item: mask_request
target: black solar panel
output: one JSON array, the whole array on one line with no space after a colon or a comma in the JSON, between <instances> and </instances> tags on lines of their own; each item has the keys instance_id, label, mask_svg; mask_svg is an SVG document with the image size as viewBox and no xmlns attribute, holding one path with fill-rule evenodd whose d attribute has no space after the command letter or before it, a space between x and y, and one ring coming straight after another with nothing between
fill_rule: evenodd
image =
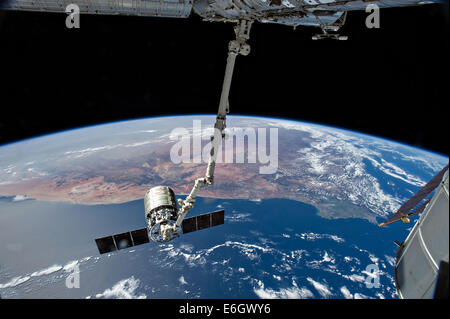
<instances>
[{"instance_id":1,"label":"black solar panel","mask_svg":"<svg viewBox=\"0 0 450 319\"><path fill-rule=\"evenodd\" d=\"M131 231L131 238L132 236L134 246L146 243L149 243L149 239L146 227L145 228L139 229Z\"/></svg>"},{"instance_id":2,"label":"black solar panel","mask_svg":"<svg viewBox=\"0 0 450 319\"><path fill-rule=\"evenodd\" d=\"M224 224L224 210L220 210L214 212L205 214L184 219L182 225L183 234L184 234L198 230L200 230L219 225Z\"/></svg>"},{"instance_id":3,"label":"black solar panel","mask_svg":"<svg viewBox=\"0 0 450 319\"><path fill-rule=\"evenodd\" d=\"M146 227L141 229L137 229L132 231L95 239L100 255L102 254L146 243L149 243L149 237ZM220 210L214 212L188 218L184 219L182 223L182 228L183 234L219 225L224 224L224 210Z\"/></svg>"},{"instance_id":4,"label":"black solar panel","mask_svg":"<svg viewBox=\"0 0 450 319\"><path fill-rule=\"evenodd\" d=\"M95 239L98 249L100 254L102 254L117 250L117 247L116 247L112 236L106 236L108 237L99 238Z\"/></svg>"},{"instance_id":5,"label":"black solar panel","mask_svg":"<svg viewBox=\"0 0 450 319\"><path fill-rule=\"evenodd\" d=\"M219 225L224 224L224 210L220 210L211 213L211 227Z\"/></svg>"},{"instance_id":6,"label":"black solar panel","mask_svg":"<svg viewBox=\"0 0 450 319\"><path fill-rule=\"evenodd\" d=\"M449 165L446 166L437 174L426 184L398 209L396 213L391 216L387 221L380 224L380 226L384 226L400 220L403 216L407 216L409 212L427 196L441 183L443 176L448 169ZM424 210L420 207L416 209L419 211L420 209ZM408 216L415 215L416 214L412 214Z\"/></svg>"},{"instance_id":7,"label":"black solar panel","mask_svg":"<svg viewBox=\"0 0 450 319\"><path fill-rule=\"evenodd\" d=\"M196 217L197 219L197 229L200 230L211 227L210 216L209 212L208 214L206 214L200 215Z\"/></svg>"},{"instance_id":8,"label":"black solar panel","mask_svg":"<svg viewBox=\"0 0 450 319\"><path fill-rule=\"evenodd\" d=\"M191 217L183 220L182 225L183 234L184 234L195 231L197 230L196 221L196 217Z\"/></svg>"},{"instance_id":9,"label":"black solar panel","mask_svg":"<svg viewBox=\"0 0 450 319\"><path fill-rule=\"evenodd\" d=\"M122 249L130 247L134 246L133 245L131 238L131 236L129 232L125 232L127 233L123 233L115 235L114 234L114 239L116 243L116 245L119 250Z\"/></svg>"}]
</instances>

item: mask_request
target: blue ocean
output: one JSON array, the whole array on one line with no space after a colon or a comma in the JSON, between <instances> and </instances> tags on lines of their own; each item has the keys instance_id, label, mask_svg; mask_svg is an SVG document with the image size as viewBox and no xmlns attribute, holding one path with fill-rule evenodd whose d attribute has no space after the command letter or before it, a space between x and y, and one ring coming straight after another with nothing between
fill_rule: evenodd
<instances>
[{"instance_id":1,"label":"blue ocean","mask_svg":"<svg viewBox=\"0 0 450 319\"><path fill-rule=\"evenodd\" d=\"M320 217L315 207L298 201L283 199L244 200L207 198L198 198L195 208L188 217L224 208L226 224L183 235L170 242L161 244L151 243L99 256L94 239L100 237L145 227L143 201L139 200L121 204L91 206L30 200L15 201L9 197L2 197L0 201L0 295L4 298L253 298L397 298L393 276L396 247L393 240L403 241L410 228L403 224L395 224L382 228L363 219L328 219ZM75 269L79 272L79 288L68 288L66 281Z\"/></svg>"}]
</instances>

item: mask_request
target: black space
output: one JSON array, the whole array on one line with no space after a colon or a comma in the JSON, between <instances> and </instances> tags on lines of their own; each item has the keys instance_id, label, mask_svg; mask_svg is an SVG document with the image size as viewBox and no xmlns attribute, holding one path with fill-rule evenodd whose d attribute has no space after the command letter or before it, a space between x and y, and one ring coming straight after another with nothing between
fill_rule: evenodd
<instances>
[{"instance_id":1,"label":"black space","mask_svg":"<svg viewBox=\"0 0 450 319\"><path fill-rule=\"evenodd\" d=\"M228 41L234 37L232 24L203 22L196 14L184 19L81 15L81 29L66 29L64 14L0 11L0 61L1 65L0 118L0 144L65 129L118 120L175 114L216 113L226 60ZM365 24L366 12L350 12L345 26L339 33L349 35L349 41L312 41L311 36L320 30L313 28L292 28L279 25L254 23L249 42L253 49L248 57L238 57L230 96L231 114L249 114L296 119L336 126L385 137L448 155L448 125L449 45L448 2L442 4L403 8L381 9L381 29L366 29Z\"/></svg>"}]
</instances>

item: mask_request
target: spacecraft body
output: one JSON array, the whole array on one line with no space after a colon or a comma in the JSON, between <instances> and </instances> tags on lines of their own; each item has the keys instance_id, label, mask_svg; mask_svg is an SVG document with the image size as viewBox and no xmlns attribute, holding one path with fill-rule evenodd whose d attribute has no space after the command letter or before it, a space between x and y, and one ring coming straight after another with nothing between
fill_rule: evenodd
<instances>
[{"instance_id":1,"label":"spacecraft body","mask_svg":"<svg viewBox=\"0 0 450 319\"><path fill-rule=\"evenodd\" d=\"M438 298L443 294L448 293L448 276L445 284L445 276L448 275L449 251L449 174L447 170L440 184L437 188L435 194L427 204L423 212L408 236L400 246L397 255L395 270L395 279L398 293L401 298L413 299L424 298Z\"/></svg>"},{"instance_id":2,"label":"spacecraft body","mask_svg":"<svg viewBox=\"0 0 450 319\"><path fill-rule=\"evenodd\" d=\"M448 164L400 207L389 219L379 225L384 226L400 221L406 224L410 223L410 217L421 214L408 236L402 243L394 241L399 248L396 255L395 276L395 282L400 298L416 299L421 298L425 299L434 298L448 298L449 246L449 166Z\"/></svg>"},{"instance_id":3,"label":"spacecraft body","mask_svg":"<svg viewBox=\"0 0 450 319\"><path fill-rule=\"evenodd\" d=\"M220 225L224 223L224 210L217 211L201 215L188 218L184 218L186 214L180 211L175 195L172 189L166 186L157 186L148 190L144 198L145 217L147 222L147 226L149 233L149 237L155 242L167 242L179 236L180 230L182 230L183 234L198 230ZM183 207L183 201L180 200L181 208Z\"/></svg>"},{"instance_id":4,"label":"spacecraft body","mask_svg":"<svg viewBox=\"0 0 450 319\"><path fill-rule=\"evenodd\" d=\"M170 234L166 231L166 228L174 226L178 216L178 207L175 195L172 189L166 186L157 186L148 190L144 198L145 216L150 233L150 237L156 242L163 241L167 241L171 239ZM171 235L174 237L178 235L178 233Z\"/></svg>"},{"instance_id":5,"label":"spacecraft body","mask_svg":"<svg viewBox=\"0 0 450 319\"><path fill-rule=\"evenodd\" d=\"M66 7L70 4L77 4L81 13L94 14L129 15L160 17L187 18L193 12L208 21L236 22L243 19L271 23L275 23L293 26L314 26L319 27L325 25L331 26L339 22L346 11L365 10L369 4L375 4L380 8L408 6L436 2L440 0L425 1L421 0L7 0L0 4L0 8L10 10L40 11L51 12L66 12Z\"/></svg>"}]
</instances>

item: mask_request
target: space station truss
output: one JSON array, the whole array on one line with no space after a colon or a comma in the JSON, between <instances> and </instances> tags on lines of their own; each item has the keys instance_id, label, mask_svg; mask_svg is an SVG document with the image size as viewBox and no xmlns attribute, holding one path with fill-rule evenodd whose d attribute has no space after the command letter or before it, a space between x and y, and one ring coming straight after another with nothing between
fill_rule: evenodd
<instances>
[{"instance_id":1,"label":"space station truss","mask_svg":"<svg viewBox=\"0 0 450 319\"><path fill-rule=\"evenodd\" d=\"M177 18L186 18L190 15L193 0L6 0L0 6L2 9L13 10L35 11L54 12L66 12L66 7L70 4L74 4L78 5L81 14L85 13L92 14L121 15L146 16L172 17Z\"/></svg>"},{"instance_id":2,"label":"space station truss","mask_svg":"<svg viewBox=\"0 0 450 319\"><path fill-rule=\"evenodd\" d=\"M253 20L265 23L274 23L292 26L313 26L334 25L336 21L343 16L344 12L349 11L366 10L367 6L373 4L381 8L421 5L426 3L439 2L440 0L302 0L6 0L0 3L0 9L51 12L64 12L69 3L78 5L81 14L94 14L146 16L159 17L188 18L193 11L207 21L237 22L239 20Z\"/></svg>"},{"instance_id":3,"label":"space station truss","mask_svg":"<svg viewBox=\"0 0 450 319\"><path fill-rule=\"evenodd\" d=\"M368 6L372 4L380 8L408 6L420 5L426 3L440 1L438 0L425 1L421 0L194 0L193 5L193 11L209 21L236 21L240 19L254 20L265 23L271 23L282 24L292 26L308 26L333 25L346 11L365 11ZM320 22L316 20L319 16Z\"/></svg>"}]
</instances>

